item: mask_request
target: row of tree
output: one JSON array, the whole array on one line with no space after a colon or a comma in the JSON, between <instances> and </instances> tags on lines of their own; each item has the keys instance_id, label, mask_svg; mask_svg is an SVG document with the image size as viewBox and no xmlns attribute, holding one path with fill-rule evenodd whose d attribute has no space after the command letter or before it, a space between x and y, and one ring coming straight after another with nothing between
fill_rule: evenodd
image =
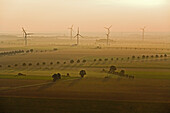
<instances>
[{"instance_id":1,"label":"row of tree","mask_svg":"<svg viewBox=\"0 0 170 113\"><path fill-rule=\"evenodd\" d=\"M151 58L155 58L153 57L157 58L161 57L159 58L167 57L167 54L163 54L165 55L152 55L150 56L146 55L142 55L141 57L137 56L139 57L133 56L132 55L131 59L134 59L132 60L137 59L143 58L141 59L148 59L150 57ZM85 59L81 61L82 60L77 59L79 60L73 60L73 59L69 61L70 64L77 63L82 63L80 62L85 63L87 62ZM101 61L105 61L105 62L110 60L107 58L103 59L99 58L100 59L94 59L94 62ZM40 62L36 63L37 66L42 65L46 65L47 63L46 62L38 63ZM22 63L22 66L28 66L26 65L31 66L34 64L30 63L26 64L27 63ZM48 63L51 65L54 65L56 63L53 62ZM58 61L57 60L56 64L60 64L62 63ZM17 67L18 65L19 64L14 64L14 67ZM68 62L64 61L63 64L66 64ZM109 59L112 61L115 59L113 58ZM7 67L12 67L12 65L8 65ZM129 60L130 60L130 57L126 58ZM119 60L119 58L114 58L117 60ZM32 50L28 50L32 52L34 51ZM0 65L0 69L2 66L3 65ZM122 57L121 60L124 60Z\"/></svg>"},{"instance_id":2,"label":"row of tree","mask_svg":"<svg viewBox=\"0 0 170 113\"><path fill-rule=\"evenodd\" d=\"M146 55L142 55L141 57L139 56L135 57L137 56L127 57L128 60L133 59L137 59L135 58L140 59L140 58L144 59L146 58L146 59L150 57L151 58L155 58L153 57L157 58L161 57L159 58L166 57L167 57L167 54L163 54L165 55L150 55L152 56ZM107 58L103 59L99 58L100 59L96 59L92 60L95 62L100 61L109 61L109 59ZM110 58L111 62L112 61L115 59L116 60L120 60L118 59L123 60L125 59L123 58Z\"/></svg>"},{"instance_id":3,"label":"row of tree","mask_svg":"<svg viewBox=\"0 0 170 113\"><path fill-rule=\"evenodd\" d=\"M33 51L33 49L29 49L31 50L24 50L26 51L22 50L18 50L5 52L0 52L0 56L5 56L18 54L23 53L30 53L28 52L32 53Z\"/></svg>"},{"instance_id":4,"label":"row of tree","mask_svg":"<svg viewBox=\"0 0 170 113\"><path fill-rule=\"evenodd\" d=\"M76 63L80 63L83 62L81 63L86 63L86 60L85 59L83 60L82 61L78 59L77 61L71 60L70 59L69 63L72 64L76 62ZM32 66L34 64L30 63L23 63L20 65L24 67L27 66ZM39 62L34 65L40 66L38 65L47 65L47 63L45 62L40 63ZM51 65L54 65L56 63L53 62L48 63ZM13 66L15 67L20 66L18 64L14 64ZM58 61L57 60L56 64L60 64L62 63ZM12 65L10 65L6 66L8 67L12 67ZM63 62L63 64L66 64L66 62ZM0 69L2 66L3 65L0 65Z\"/></svg>"},{"instance_id":5,"label":"row of tree","mask_svg":"<svg viewBox=\"0 0 170 113\"><path fill-rule=\"evenodd\" d=\"M120 72L116 72L117 69L116 66L110 66L110 68L108 72L108 74L119 75L117 76L126 77L132 79L134 79L134 76L132 75L125 74L125 70L121 70Z\"/></svg>"},{"instance_id":6,"label":"row of tree","mask_svg":"<svg viewBox=\"0 0 170 113\"><path fill-rule=\"evenodd\" d=\"M61 79L62 77L63 76L59 73L56 74L56 73L52 75L53 81L53 82L57 82L56 81ZM85 74L86 76L86 71L85 70L81 70L79 73L80 77L83 78L84 78ZM64 77L70 77L70 74L68 72L67 75Z\"/></svg>"},{"instance_id":7,"label":"row of tree","mask_svg":"<svg viewBox=\"0 0 170 113\"><path fill-rule=\"evenodd\" d=\"M116 49L129 49L142 50L170 50L170 49L166 48L138 48L126 47L113 47Z\"/></svg>"}]
</instances>

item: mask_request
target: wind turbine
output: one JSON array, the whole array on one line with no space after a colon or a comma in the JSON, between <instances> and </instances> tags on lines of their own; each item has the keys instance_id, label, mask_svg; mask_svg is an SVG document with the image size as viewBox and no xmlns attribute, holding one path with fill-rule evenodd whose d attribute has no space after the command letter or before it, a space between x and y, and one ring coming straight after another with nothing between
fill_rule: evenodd
<instances>
[{"instance_id":1,"label":"wind turbine","mask_svg":"<svg viewBox=\"0 0 170 113\"><path fill-rule=\"evenodd\" d=\"M107 45L109 45L109 41L110 33L110 29L112 26L111 24L111 26L107 28L107 27L103 27L106 29L108 30L106 31L108 31L106 35L107 37Z\"/></svg>"},{"instance_id":2,"label":"wind turbine","mask_svg":"<svg viewBox=\"0 0 170 113\"><path fill-rule=\"evenodd\" d=\"M73 28L73 25L69 28L67 29L70 29L70 37L72 41Z\"/></svg>"},{"instance_id":3,"label":"wind turbine","mask_svg":"<svg viewBox=\"0 0 170 113\"><path fill-rule=\"evenodd\" d=\"M78 37L77 38L77 45L79 45L79 39L80 37L84 38L80 33L79 28L78 26L77 34L74 38Z\"/></svg>"},{"instance_id":4,"label":"wind turbine","mask_svg":"<svg viewBox=\"0 0 170 113\"><path fill-rule=\"evenodd\" d=\"M142 32L142 38L144 41L145 31L146 27L144 26L145 27L141 28Z\"/></svg>"},{"instance_id":5,"label":"wind turbine","mask_svg":"<svg viewBox=\"0 0 170 113\"><path fill-rule=\"evenodd\" d=\"M23 27L22 28L22 29L25 41L25 46L27 46L27 37L28 35L32 35L34 33L27 33Z\"/></svg>"}]
</instances>

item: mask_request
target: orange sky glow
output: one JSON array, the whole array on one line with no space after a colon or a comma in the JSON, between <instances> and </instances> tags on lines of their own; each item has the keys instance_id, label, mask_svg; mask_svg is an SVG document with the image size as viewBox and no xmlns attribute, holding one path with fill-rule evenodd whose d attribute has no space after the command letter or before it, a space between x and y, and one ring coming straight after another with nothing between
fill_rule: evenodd
<instances>
[{"instance_id":1,"label":"orange sky glow","mask_svg":"<svg viewBox=\"0 0 170 113\"><path fill-rule=\"evenodd\" d=\"M170 32L170 0L0 0L0 33L20 32L22 27L30 31L37 32L60 32L67 31L69 26L74 25L74 28L80 27L82 32L103 32L106 30L102 27L112 25L112 32L135 32L139 31L140 27L146 26L149 32Z\"/></svg>"}]
</instances>

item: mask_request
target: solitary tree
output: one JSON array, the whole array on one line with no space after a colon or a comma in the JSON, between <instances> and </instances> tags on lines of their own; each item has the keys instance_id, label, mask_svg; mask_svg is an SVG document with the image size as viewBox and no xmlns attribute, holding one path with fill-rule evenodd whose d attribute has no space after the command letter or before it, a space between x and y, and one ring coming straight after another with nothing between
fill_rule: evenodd
<instances>
[{"instance_id":1,"label":"solitary tree","mask_svg":"<svg viewBox=\"0 0 170 113\"><path fill-rule=\"evenodd\" d=\"M115 67L117 66L110 66L110 68L109 73L110 73L114 74L117 68Z\"/></svg>"},{"instance_id":2,"label":"solitary tree","mask_svg":"<svg viewBox=\"0 0 170 113\"><path fill-rule=\"evenodd\" d=\"M80 74L81 78L85 77L83 76L86 75L86 71L85 70L81 70L79 74Z\"/></svg>"},{"instance_id":3,"label":"solitary tree","mask_svg":"<svg viewBox=\"0 0 170 113\"><path fill-rule=\"evenodd\" d=\"M52 75L53 81L54 82L57 80L61 79L61 74L59 72L58 74L54 74Z\"/></svg>"}]
</instances>

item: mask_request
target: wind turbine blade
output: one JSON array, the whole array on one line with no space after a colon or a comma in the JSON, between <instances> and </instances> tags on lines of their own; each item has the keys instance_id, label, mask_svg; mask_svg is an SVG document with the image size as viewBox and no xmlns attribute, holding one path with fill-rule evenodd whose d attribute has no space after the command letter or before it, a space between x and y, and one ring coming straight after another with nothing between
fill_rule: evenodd
<instances>
[{"instance_id":1,"label":"wind turbine blade","mask_svg":"<svg viewBox=\"0 0 170 113\"><path fill-rule=\"evenodd\" d=\"M26 36L27 34L24 28L22 26L22 29L25 34Z\"/></svg>"},{"instance_id":2,"label":"wind turbine blade","mask_svg":"<svg viewBox=\"0 0 170 113\"><path fill-rule=\"evenodd\" d=\"M105 27L103 28L107 29L109 28Z\"/></svg>"},{"instance_id":3,"label":"wind turbine blade","mask_svg":"<svg viewBox=\"0 0 170 113\"><path fill-rule=\"evenodd\" d=\"M83 36L79 34L80 37L85 38Z\"/></svg>"},{"instance_id":4,"label":"wind turbine blade","mask_svg":"<svg viewBox=\"0 0 170 113\"><path fill-rule=\"evenodd\" d=\"M112 26L112 25L108 28L110 29Z\"/></svg>"},{"instance_id":5,"label":"wind turbine blade","mask_svg":"<svg viewBox=\"0 0 170 113\"><path fill-rule=\"evenodd\" d=\"M78 35L77 33L77 35L72 38L76 38Z\"/></svg>"}]
</instances>

